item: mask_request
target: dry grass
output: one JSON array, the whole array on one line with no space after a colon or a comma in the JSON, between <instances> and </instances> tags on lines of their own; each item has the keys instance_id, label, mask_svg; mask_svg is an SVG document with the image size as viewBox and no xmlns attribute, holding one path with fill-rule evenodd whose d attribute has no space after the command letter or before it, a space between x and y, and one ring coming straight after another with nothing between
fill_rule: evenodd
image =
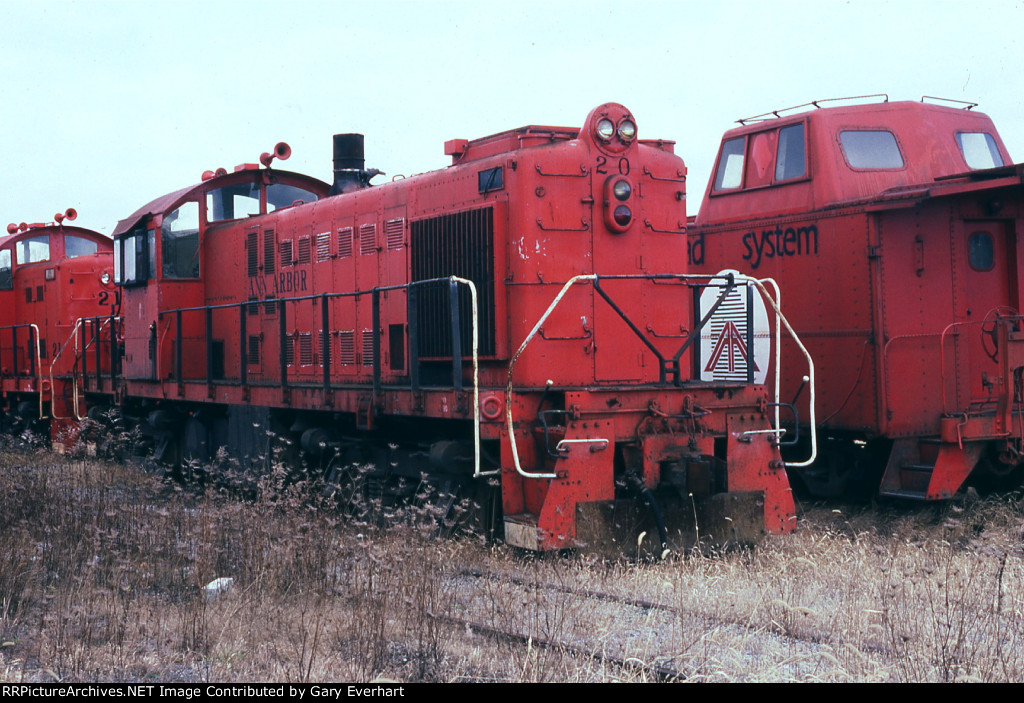
<instances>
[{"instance_id":1,"label":"dry grass","mask_svg":"<svg viewBox=\"0 0 1024 703\"><path fill-rule=\"evenodd\" d=\"M462 618L644 663L663 662L696 681L1024 681L1024 509L1013 499L996 499L899 512L882 509L847 515L824 508L807 510L797 535L772 540L755 551L688 555L657 564L604 562L581 555L535 558L474 539L438 539L430 501L407 508L399 525L383 530L370 515L354 522L316 504L317 491L270 476L261 481L256 499L242 500L216 491L186 492L132 467L50 455L0 452L0 681L359 681L381 676L402 681L584 681L647 680L649 673L554 649L493 640L452 622ZM675 613L629 610L562 593L517 587L510 581L458 577L468 567L564 586L612 592L674 606ZM234 578L234 591L209 601L200 589L218 576Z\"/></svg>"}]
</instances>

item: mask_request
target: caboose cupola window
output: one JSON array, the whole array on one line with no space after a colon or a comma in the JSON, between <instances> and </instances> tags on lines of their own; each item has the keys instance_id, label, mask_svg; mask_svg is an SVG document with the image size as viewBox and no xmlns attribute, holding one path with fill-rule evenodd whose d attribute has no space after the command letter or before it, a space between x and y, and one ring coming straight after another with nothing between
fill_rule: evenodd
<instances>
[{"instance_id":1,"label":"caboose cupola window","mask_svg":"<svg viewBox=\"0 0 1024 703\"><path fill-rule=\"evenodd\" d=\"M717 173L716 172L714 191L738 188L742 183L745 148L745 137L741 137L724 142L721 152Z\"/></svg>"},{"instance_id":2,"label":"caboose cupola window","mask_svg":"<svg viewBox=\"0 0 1024 703\"><path fill-rule=\"evenodd\" d=\"M999 152L994 139L990 134L982 132L961 132L956 134L957 143L968 167L973 170L993 168L1005 165Z\"/></svg>"},{"instance_id":3,"label":"caboose cupola window","mask_svg":"<svg viewBox=\"0 0 1024 703\"><path fill-rule=\"evenodd\" d=\"M803 177L806 173L806 165L804 123L800 123L779 129L777 156L775 174L775 181L786 180Z\"/></svg>"},{"instance_id":4,"label":"caboose cupola window","mask_svg":"<svg viewBox=\"0 0 1024 703\"><path fill-rule=\"evenodd\" d=\"M850 167L854 169L899 169L904 167L904 161L895 137L892 132L885 130L847 130L840 132L840 141L845 158Z\"/></svg>"}]
</instances>

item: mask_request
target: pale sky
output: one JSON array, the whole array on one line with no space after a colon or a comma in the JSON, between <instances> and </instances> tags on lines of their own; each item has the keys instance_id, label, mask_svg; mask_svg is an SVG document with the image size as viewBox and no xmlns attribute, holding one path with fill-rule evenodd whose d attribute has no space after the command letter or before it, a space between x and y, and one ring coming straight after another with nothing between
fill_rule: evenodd
<instances>
[{"instance_id":1,"label":"pale sky","mask_svg":"<svg viewBox=\"0 0 1024 703\"><path fill-rule=\"evenodd\" d=\"M722 133L740 118L825 98L887 93L891 100L918 100L924 95L975 102L992 117L1015 161L1024 161L1024 0L800 0L496 2L309 2L233 2L0 0L0 124L5 139L0 198L0 224L52 220L54 213L74 206L80 214L77 224L110 234L117 222L157 196L197 182L203 170L253 161L279 141L289 142L294 156L279 167L331 180L331 135L342 132L365 133L367 165L388 173L374 181L445 167L444 141L455 138L474 138L528 124L579 126L591 108L608 100L623 103L636 117L640 137L671 139L689 167L688 212L696 215Z\"/></svg>"}]
</instances>

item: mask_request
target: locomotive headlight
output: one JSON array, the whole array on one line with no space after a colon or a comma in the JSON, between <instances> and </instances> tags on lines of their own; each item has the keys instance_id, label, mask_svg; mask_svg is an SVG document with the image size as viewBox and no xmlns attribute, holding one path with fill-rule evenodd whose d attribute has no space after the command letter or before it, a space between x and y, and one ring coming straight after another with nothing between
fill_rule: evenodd
<instances>
[{"instance_id":1,"label":"locomotive headlight","mask_svg":"<svg viewBox=\"0 0 1024 703\"><path fill-rule=\"evenodd\" d=\"M618 136L625 142L631 141L636 137L637 131L635 123L628 119L621 121L618 130Z\"/></svg>"},{"instance_id":2,"label":"locomotive headlight","mask_svg":"<svg viewBox=\"0 0 1024 703\"><path fill-rule=\"evenodd\" d=\"M615 127L612 121L606 118L603 118L597 122L596 131L597 135L602 141L607 141L611 140L615 133Z\"/></svg>"},{"instance_id":3,"label":"locomotive headlight","mask_svg":"<svg viewBox=\"0 0 1024 703\"><path fill-rule=\"evenodd\" d=\"M615 181L612 187L612 192L615 199L624 202L631 196L632 190L629 182L624 179L620 179Z\"/></svg>"}]
</instances>

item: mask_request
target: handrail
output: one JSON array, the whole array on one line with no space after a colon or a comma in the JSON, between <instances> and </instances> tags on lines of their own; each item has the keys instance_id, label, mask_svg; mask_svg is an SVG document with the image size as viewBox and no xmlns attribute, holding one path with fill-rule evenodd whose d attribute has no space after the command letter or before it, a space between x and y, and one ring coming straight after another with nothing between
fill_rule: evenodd
<instances>
[{"instance_id":1,"label":"handrail","mask_svg":"<svg viewBox=\"0 0 1024 703\"><path fill-rule=\"evenodd\" d=\"M482 471L479 352L479 324L478 293L475 283L471 280L455 276L448 276L386 286L382 286L360 291L351 291L272 299L283 311L285 304L309 301L324 302L335 299L356 297L370 295L378 300L381 292L401 290L409 291L416 287L447 282L451 285L466 285L470 292L472 317L473 411L474 435L474 477L496 475L500 470ZM179 349L182 341L180 322L182 313L202 313L207 316L216 310L237 309L243 321L249 308L255 302L247 300L243 302L162 310L157 317L169 317L165 334L170 334L171 316L179 322L174 331ZM379 388L380 354L374 354L374 388ZM211 374L208 367L205 382L212 385L218 382ZM453 377L453 389L458 388L462 379ZM457 349L453 349L453 362L461 355ZM373 333L379 344L379 331L375 326ZM184 381L180 373L175 373L177 383ZM415 362L411 351L410 370L412 376L412 367ZM325 380L325 390L331 387L328 376ZM241 379L247 378L244 366L240 374ZM453 324L453 344L458 331ZM283 386L287 387L287 379L282 377ZM205 342L209 346L213 341L208 337ZM459 373L453 367L453 376ZM180 363L181 355L180 350L177 357ZM240 358L244 365L245 354ZM160 346L164 343L161 337Z\"/></svg>"},{"instance_id":2,"label":"handrail","mask_svg":"<svg viewBox=\"0 0 1024 703\"><path fill-rule=\"evenodd\" d=\"M813 359L774 299L769 295L763 283L759 280L740 275L738 278L745 280L755 285L761 292L775 311L778 319L784 324L791 337L805 358L808 365L808 383L810 390L809 403L811 443L811 454L809 458L801 462L786 462L786 466L799 467L806 467L813 463L817 457L815 373ZM777 374L780 365L781 353L781 344L777 347L776 366ZM751 356L754 350L750 350Z\"/></svg>"},{"instance_id":3,"label":"handrail","mask_svg":"<svg viewBox=\"0 0 1024 703\"><path fill-rule=\"evenodd\" d=\"M71 333L53 356L49 369L49 374L51 393L52 395L55 388L54 367L70 343L74 341L75 359L76 366L78 358L77 336L84 318L78 318L72 326ZM72 380L73 400L72 404L73 414L67 417L58 415L51 397L51 417L58 420L65 419L74 419L79 421L83 419L79 414L78 403L78 375L73 368L71 375Z\"/></svg>"},{"instance_id":4,"label":"handrail","mask_svg":"<svg viewBox=\"0 0 1024 703\"><path fill-rule=\"evenodd\" d=\"M42 363L40 334L38 325L31 323L0 327L0 331L7 330L12 330L12 352L14 360L13 367L16 378L19 370L17 360L18 355L17 342L17 330L21 328L29 328L34 341L35 355L31 358L29 378L35 380L41 387L42 381ZM39 419L47 419L43 407L43 389L39 387Z\"/></svg>"},{"instance_id":5,"label":"handrail","mask_svg":"<svg viewBox=\"0 0 1024 703\"><path fill-rule=\"evenodd\" d=\"M763 281L742 275L729 273L723 276L715 275L673 274L619 275L601 276L597 274L583 274L575 276L566 281L548 307L526 336L509 362L506 390L506 421L514 467L517 474L525 478L542 479L558 478L555 472L531 472L523 470L519 457L518 447L513 428L512 404L514 367L519 358L560 303L571 287L578 283L589 281L596 286L600 280L631 279L662 280L692 280L707 281L724 278L730 284L724 295L731 291L734 282L746 282L755 286L772 307L776 314L777 339L775 356L776 380L775 397L777 403L780 392L779 374L781 355L781 333L778 329L779 321L784 325L808 363L808 381L810 388L811 456L803 462L787 462L787 466L802 467L813 463L817 455L817 441L815 425L815 378L813 361L808 351L782 312L780 306L768 292ZM700 323L693 334L697 334L710 317L710 312ZM764 279L768 284L773 286L778 294L778 285L771 279ZM770 431L778 433L778 408L776 414L776 429ZM712 309L716 309L720 299Z\"/></svg>"}]
</instances>

